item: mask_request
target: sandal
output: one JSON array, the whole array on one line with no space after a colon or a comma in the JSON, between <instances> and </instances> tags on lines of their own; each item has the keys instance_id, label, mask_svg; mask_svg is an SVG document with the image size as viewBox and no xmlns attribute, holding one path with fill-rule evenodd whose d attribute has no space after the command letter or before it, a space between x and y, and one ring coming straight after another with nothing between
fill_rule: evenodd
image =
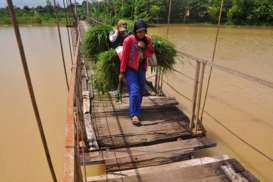
<instances>
[{"instance_id":1,"label":"sandal","mask_svg":"<svg viewBox=\"0 0 273 182\"><path fill-rule=\"evenodd\" d=\"M138 126L142 125L141 124L139 117L135 116L133 116L131 120L132 120L132 124Z\"/></svg>"}]
</instances>

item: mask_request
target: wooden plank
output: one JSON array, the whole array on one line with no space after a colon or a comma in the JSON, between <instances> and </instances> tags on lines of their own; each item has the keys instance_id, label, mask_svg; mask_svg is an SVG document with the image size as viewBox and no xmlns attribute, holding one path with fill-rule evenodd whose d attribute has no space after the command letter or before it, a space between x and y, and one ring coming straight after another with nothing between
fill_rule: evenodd
<instances>
[{"instance_id":1,"label":"wooden plank","mask_svg":"<svg viewBox=\"0 0 273 182\"><path fill-rule=\"evenodd\" d=\"M83 113L90 113L90 92L86 90L82 91L83 103L83 107L82 105L83 109Z\"/></svg>"},{"instance_id":2,"label":"wooden plank","mask_svg":"<svg viewBox=\"0 0 273 182\"><path fill-rule=\"evenodd\" d=\"M241 165L240 162L239 162L236 160L233 160L229 161L229 163L235 171L244 171L240 173L242 174L241 175L247 179L247 180L251 182L255 182L259 181L255 176Z\"/></svg>"},{"instance_id":3,"label":"wooden plank","mask_svg":"<svg viewBox=\"0 0 273 182\"><path fill-rule=\"evenodd\" d=\"M178 103L175 98L171 97L152 96L146 96L148 97L143 97L142 105L142 109L156 109L173 107L177 105ZM113 106L107 102L111 102L109 101L113 100L113 104L116 109L115 108L115 112L124 112L122 111L128 112L128 107L129 99L128 97L124 97L122 100L122 103L114 101L116 100L115 98L111 99L110 97L103 100L93 100L97 107L99 107L104 104L108 104L105 107L104 112L113 112L114 110Z\"/></svg>"},{"instance_id":4,"label":"wooden plank","mask_svg":"<svg viewBox=\"0 0 273 182\"><path fill-rule=\"evenodd\" d=\"M97 141L96 136L91 123L91 118L90 113L85 113L84 116L84 120L85 128L87 136L87 138L89 145L89 150L95 150L99 148Z\"/></svg>"},{"instance_id":5,"label":"wooden plank","mask_svg":"<svg viewBox=\"0 0 273 182\"><path fill-rule=\"evenodd\" d=\"M197 179L184 179L184 174L180 174L179 171L174 171L176 172L167 173L161 172L163 173L152 175L146 175L142 176L141 174L136 177L122 177L115 179L110 179L106 176L101 177L104 179L95 179L91 178L87 181L90 182L141 182L159 182L163 181L174 182L230 182L226 177L225 175L221 175L215 176L205 177Z\"/></svg>"},{"instance_id":6,"label":"wooden plank","mask_svg":"<svg viewBox=\"0 0 273 182\"><path fill-rule=\"evenodd\" d=\"M112 181L119 182L117 181L135 182L139 181L148 182L165 181L174 182L179 181L186 182L197 182L204 181L208 182L212 181L215 182L226 181L230 181L221 169L221 165L235 161L234 159L217 159L213 160L209 157L205 158L195 159L191 160L158 166L146 167L132 170L122 171L115 173L109 173L106 175L90 177L88 179L89 182L94 181ZM235 172L241 174L246 170L242 167L241 170ZM205 160L210 159L207 161Z\"/></svg>"},{"instance_id":7,"label":"wooden plank","mask_svg":"<svg viewBox=\"0 0 273 182\"><path fill-rule=\"evenodd\" d=\"M132 124L127 112L128 112L128 105L125 111L121 112L121 108L126 106L116 104L109 96L105 95L96 95L92 103L92 114L96 127L95 131L97 136L97 140L100 147L119 148L127 146L135 146L142 145L153 144L165 141L172 141L178 138L188 138L192 135L190 131L188 131L188 119L185 114L175 107L167 107L164 109L143 109L142 120L142 127L137 127ZM150 97L149 100L146 96L146 106L150 105L151 107L152 103L150 98L154 98L156 103L160 103L164 106L164 102L159 101L161 97ZM172 99L163 97L163 100L167 101ZM117 110L120 112L112 112ZM145 98L143 102L145 103Z\"/></svg>"},{"instance_id":8,"label":"wooden plank","mask_svg":"<svg viewBox=\"0 0 273 182\"><path fill-rule=\"evenodd\" d=\"M114 179L118 179L126 176L128 177L135 176L138 174L144 175L149 174L155 174L163 171L167 172L175 170L179 170L185 168L199 166L218 162L230 159L228 155L221 155L223 156L210 157L206 157L188 160L184 161L176 162L168 164L164 164L159 166L155 166L139 168L136 170L134 169L121 171L119 172L113 172L102 175L90 177L88 178L89 180L87 181L103 181L106 179L112 180Z\"/></svg>"},{"instance_id":9,"label":"wooden plank","mask_svg":"<svg viewBox=\"0 0 273 182\"><path fill-rule=\"evenodd\" d=\"M229 180L233 182L248 182L248 180L244 177L238 173L233 169L231 165L227 164L226 165L222 165L221 168Z\"/></svg>"},{"instance_id":10,"label":"wooden plank","mask_svg":"<svg viewBox=\"0 0 273 182\"><path fill-rule=\"evenodd\" d=\"M121 114L120 112L119 114L115 113L111 115L105 113L98 117L97 115L94 116L97 127L97 132L101 136L97 138L98 142L101 147L107 147L114 148L128 146L144 145L149 144L156 143L164 141L175 140L180 137L183 138L188 138L191 136L191 132L187 130L188 121L183 117L181 113L177 113L176 110L172 111L166 110L160 112L154 111L143 111L142 120L142 127L133 126L127 113ZM100 110L104 108L98 108Z\"/></svg>"},{"instance_id":11,"label":"wooden plank","mask_svg":"<svg viewBox=\"0 0 273 182\"><path fill-rule=\"evenodd\" d=\"M89 153L84 159L90 164L95 163L105 163L108 171L113 171L122 170L147 166L161 165L167 163L188 159L192 153L198 150L210 147L216 146L216 142L210 139L204 137L202 138L196 138L178 141L159 144L142 147L136 147L115 149L107 151L93 152Z\"/></svg>"}]
</instances>

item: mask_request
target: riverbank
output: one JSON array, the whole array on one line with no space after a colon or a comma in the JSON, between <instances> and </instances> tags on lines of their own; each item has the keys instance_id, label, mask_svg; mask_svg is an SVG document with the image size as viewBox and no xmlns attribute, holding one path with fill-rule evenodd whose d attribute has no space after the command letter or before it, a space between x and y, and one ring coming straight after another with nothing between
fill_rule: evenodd
<instances>
[{"instance_id":1,"label":"riverbank","mask_svg":"<svg viewBox=\"0 0 273 182\"><path fill-rule=\"evenodd\" d=\"M221 24L221 27L224 28L237 28L254 29L273 29L273 25L242 25L226 24ZM206 23L172 23L169 25L176 26L183 26L200 27L214 27L218 26L216 24ZM169 24L165 23L158 23L160 24L154 23L149 24L150 27L165 27Z\"/></svg>"},{"instance_id":2,"label":"riverbank","mask_svg":"<svg viewBox=\"0 0 273 182\"><path fill-rule=\"evenodd\" d=\"M18 21L19 25L24 26L56 26L56 21L54 20L50 20L52 21L46 21L38 22L32 23L34 22L22 22ZM3 22L0 21L0 26L4 27L8 27L13 25L12 24L11 22L7 23ZM61 20L60 22L59 20L59 24L62 26L66 26L66 21Z\"/></svg>"},{"instance_id":3,"label":"riverbank","mask_svg":"<svg viewBox=\"0 0 273 182\"><path fill-rule=\"evenodd\" d=\"M220 26L222 27L220 28L232 28L237 29L235 28L242 29L273 29L273 26L269 25L231 25L225 24ZM208 27L208 28L212 27L212 28L217 26L216 24L204 23L194 23L190 24L184 23L174 23L169 25L174 26L178 26L197 27ZM19 22L19 25L24 26L56 26L56 21L52 21L47 21L39 23L25 23ZM168 25L166 24L156 24L152 23L148 25L155 28L158 27L165 27ZM4 27L8 27L13 25L10 23L4 23L0 21L0 26ZM62 20L59 22L61 26L66 26L66 21L64 20Z\"/></svg>"}]
</instances>

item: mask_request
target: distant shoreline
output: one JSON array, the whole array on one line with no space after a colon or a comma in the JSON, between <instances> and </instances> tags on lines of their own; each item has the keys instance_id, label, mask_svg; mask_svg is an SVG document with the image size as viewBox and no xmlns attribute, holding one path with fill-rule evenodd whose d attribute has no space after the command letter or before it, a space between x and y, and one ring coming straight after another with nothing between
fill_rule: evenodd
<instances>
[{"instance_id":1,"label":"distant shoreline","mask_svg":"<svg viewBox=\"0 0 273 182\"><path fill-rule=\"evenodd\" d=\"M20 26L30 26L28 27L35 26L52 26L52 27L56 26L56 23L54 22L47 22L45 23L19 23ZM0 23L0 27L11 27L12 25L13 24L8 24ZM61 26L65 27L66 25L66 23L64 22L60 22L60 26Z\"/></svg>"},{"instance_id":2,"label":"distant shoreline","mask_svg":"<svg viewBox=\"0 0 273 182\"><path fill-rule=\"evenodd\" d=\"M273 26L271 25L236 25L222 24L221 27L224 28L237 28L262 29L273 29ZM171 26L182 26L201 27L214 27L218 26L216 24L206 23L172 23ZM42 23L19 23L20 26L27 26L31 27L32 26L52 26L52 27L56 26L56 22L46 22ZM166 26L169 24L165 23L150 23L149 26L152 27L161 27ZM10 27L13 25L11 24L5 24L0 22L0 27ZM60 21L60 26L66 27L66 22L64 22Z\"/></svg>"},{"instance_id":3,"label":"distant shoreline","mask_svg":"<svg viewBox=\"0 0 273 182\"><path fill-rule=\"evenodd\" d=\"M222 24L221 27L224 28L249 28L266 29L273 29L273 25L236 25ZM179 26L189 26L196 27L194 26L199 27L217 27L217 24L203 23L173 23L169 25L174 26L176 25ZM148 25L151 27L157 27L166 26L168 25L167 23L159 24L152 23Z\"/></svg>"}]
</instances>

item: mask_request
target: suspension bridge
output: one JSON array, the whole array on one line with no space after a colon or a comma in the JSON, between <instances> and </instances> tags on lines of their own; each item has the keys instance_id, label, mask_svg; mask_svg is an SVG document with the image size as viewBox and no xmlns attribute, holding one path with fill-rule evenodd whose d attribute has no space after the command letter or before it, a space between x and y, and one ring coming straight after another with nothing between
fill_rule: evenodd
<instances>
[{"instance_id":1,"label":"suspension bridge","mask_svg":"<svg viewBox=\"0 0 273 182\"><path fill-rule=\"evenodd\" d=\"M64 154L64 169L63 182L112 181L216 181L246 181L253 182L260 181L236 160L226 155L211 157L196 158L195 154L199 151L207 148L216 147L216 142L206 136L206 131L202 123L207 94L209 89L210 78L214 67L218 69L232 73L271 88L272 84L235 71L226 69L214 63L214 59L221 21L221 12L218 21L218 26L215 38L215 44L211 61L201 60L185 53L180 53L184 56L192 57L196 64L196 70L194 78L189 77L194 81L194 88L193 97L189 98L192 102L192 116L188 116L176 106L180 103L173 97L165 96L162 90L162 84L164 83L170 86L168 82L163 79L163 75L158 73L153 85L147 85L148 95L143 98L143 123L141 127L134 127L128 120L127 112L128 104L128 97L125 93L121 103L116 101L110 93L102 95L93 88L94 68L92 64L87 62L80 51L80 45L84 34L91 25L84 21L80 21L72 10L71 17L67 16L67 31L69 39L70 54L72 66L69 79L67 75L59 24L57 20L57 28L68 93L66 129L66 140ZM19 50L31 100L48 164L53 182L57 180L44 132L29 73L26 59L14 8L11 0L7 0L9 6ZM85 169L97 165L104 165L104 174L88 176ZM202 101L204 73L207 63L210 67L209 77L205 93L204 103ZM222 12L223 0L220 7Z\"/></svg>"}]
</instances>

